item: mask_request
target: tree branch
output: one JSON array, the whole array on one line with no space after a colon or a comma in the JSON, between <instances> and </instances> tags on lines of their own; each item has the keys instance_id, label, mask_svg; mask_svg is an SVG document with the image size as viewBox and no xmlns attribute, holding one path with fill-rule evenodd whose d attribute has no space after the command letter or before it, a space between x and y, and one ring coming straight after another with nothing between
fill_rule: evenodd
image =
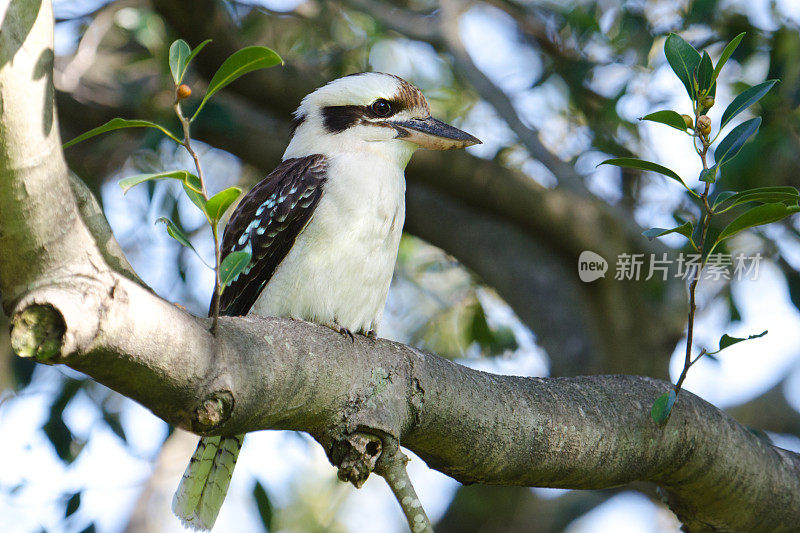
<instances>
[{"instance_id":1,"label":"tree branch","mask_svg":"<svg viewBox=\"0 0 800 533\"><path fill-rule=\"evenodd\" d=\"M356 432L399 441L435 468L463 482L574 488L603 488L639 480L656 482L667 491L671 507L685 523L723 529L746 530L784 528L800 519L800 457L762 441L714 407L687 393L679 399L667 428L655 426L649 416L649 405L670 384L647 378L620 376L538 379L494 375L472 370L394 342L357 337L354 343L325 328L304 322L284 319L228 318L221 320L218 338L208 335L206 320L191 316L117 274L85 272L26 294L15 311L12 337L31 338L23 333L44 322L23 323L25 313L35 309L61 327L49 332L50 347L60 338L60 349L42 355L50 363L63 363L138 401L170 423L204 434L233 434L262 429L290 429L310 432L330 453L336 444ZM170 323L170 335L164 335L163 323Z\"/></svg>"},{"instance_id":2,"label":"tree branch","mask_svg":"<svg viewBox=\"0 0 800 533\"><path fill-rule=\"evenodd\" d=\"M582 176L576 172L574 166L562 160L545 146L539 138L539 131L535 128L524 124L521 119L510 98L498 87L475 65L460 38L459 22L462 14L469 6L455 0L443 0L440 20L442 37L454 59L456 66L473 85L481 96L487 100L516 135L531 157L539 161L552 172L564 187L588 195Z\"/></svg>"},{"instance_id":3,"label":"tree branch","mask_svg":"<svg viewBox=\"0 0 800 533\"><path fill-rule=\"evenodd\" d=\"M407 520L410 530L414 533L433 533L431 523L420 502L406 468L408 459L399 449L396 443L391 451L384 449L381 457L381 461L377 466L375 472L382 476L386 481L400 505Z\"/></svg>"},{"instance_id":4,"label":"tree branch","mask_svg":"<svg viewBox=\"0 0 800 533\"><path fill-rule=\"evenodd\" d=\"M84 247L88 232L80 217L68 180L66 167L61 150L57 121L53 104L53 85L52 12L49 2L16 2L10 4L0 27L0 122L3 126L0 147L0 229L0 269L3 273L0 289L7 312L11 303L35 282L39 273L56 270L65 264L84 261L102 263L102 258L95 247ZM53 213L62 213L64 218L54 219Z\"/></svg>"}]
</instances>

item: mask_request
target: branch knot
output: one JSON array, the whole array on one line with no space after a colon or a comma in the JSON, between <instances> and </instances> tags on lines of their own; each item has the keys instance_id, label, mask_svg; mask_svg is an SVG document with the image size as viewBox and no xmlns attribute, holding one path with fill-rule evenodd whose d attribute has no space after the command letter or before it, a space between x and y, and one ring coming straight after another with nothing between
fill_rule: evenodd
<instances>
[{"instance_id":1,"label":"branch knot","mask_svg":"<svg viewBox=\"0 0 800 533\"><path fill-rule=\"evenodd\" d=\"M58 356L61 352L66 331L66 324L62 315L55 307L49 304L40 305L34 303L14 315L11 324L11 341L14 352L19 356L25 358L32 358L40 362L48 362Z\"/></svg>"},{"instance_id":2,"label":"branch knot","mask_svg":"<svg viewBox=\"0 0 800 533\"><path fill-rule=\"evenodd\" d=\"M200 434L208 433L227 421L230 417L233 411L234 399L232 393L228 390L217 391L206 397L194 411L191 421L191 428L192 432Z\"/></svg>"},{"instance_id":3,"label":"branch knot","mask_svg":"<svg viewBox=\"0 0 800 533\"><path fill-rule=\"evenodd\" d=\"M354 433L335 441L331 447L329 457L332 464L338 468L338 478L342 481L352 483L356 488L360 488L366 481L373 470L382 450L382 442L379 437L364 433Z\"/></svg>"}]
</instances>

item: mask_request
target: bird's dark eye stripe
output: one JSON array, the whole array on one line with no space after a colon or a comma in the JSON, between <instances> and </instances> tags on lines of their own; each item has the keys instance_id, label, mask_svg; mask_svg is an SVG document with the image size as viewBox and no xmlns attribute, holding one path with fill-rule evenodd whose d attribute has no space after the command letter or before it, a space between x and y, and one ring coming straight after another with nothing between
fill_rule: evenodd
<instances>
[{"instance_id":1,"label":"bird's dark eye stripe","mask_svg":"<svg viewBox=\"0 0 800 533\"><path fill-rule=\"evenodd\" d=\"M352 126L364 117L366 112L363 106L347 105L345 106L328 106L322 108L323 123L327 131L331 133L339 133Z\"/></svg>"},{"instance_id":2,"label":"bird's dark eye stripe","mask_svg":"<svg viewBox=\"0 0 800 533\"><path fill-rule=\"evenodd\" d=\"M355 105L333 106L327 106L322 108L323 123L327 131L331 133L339 133L356 124L363 119L387 118L405 109L402 101L380 99L370 105L360 106ZM378 101L385 101L390 107L389 113L384 115L379 115L373 108Z\"/></svg>"}]
</instances>

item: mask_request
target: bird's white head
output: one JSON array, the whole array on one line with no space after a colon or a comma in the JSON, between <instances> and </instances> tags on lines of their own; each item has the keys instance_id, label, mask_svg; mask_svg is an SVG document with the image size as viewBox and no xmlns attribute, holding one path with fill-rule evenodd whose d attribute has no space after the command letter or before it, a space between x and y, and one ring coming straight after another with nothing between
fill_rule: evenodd
<instances>
[{"instance_id":1,"label":"bird's white head","mask_svg":"<svg viewBox=\"0 0 800 533\"><path fill-rule=\"evenodd\" d=\"M398 76L382 73L359 73L334 80L306 96L295 114L295 131L283 158L300 157L317 153L328 155L344 152L370 151L396 161L404 167L414 150L420 147L441 150L464 147L480 143L478 139L467 133L432 117L427 101L418 89Z\"/></svg>"}]
</instances>

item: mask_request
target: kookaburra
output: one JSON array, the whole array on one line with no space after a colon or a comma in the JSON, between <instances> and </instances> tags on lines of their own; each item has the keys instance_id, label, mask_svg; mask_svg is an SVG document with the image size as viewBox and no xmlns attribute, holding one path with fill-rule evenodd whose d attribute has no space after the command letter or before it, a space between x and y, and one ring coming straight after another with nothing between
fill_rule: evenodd
<instances>
[{"instance_id":1,"label":"kookaburra","mask_svg":"<svg viewBox=\"0 0 800 533\"><path fill-rule=\"evenodd\" d=\"M405 216L405 188L404 169L415 150L420 147L440 150L461 148L481 142L474 137L431 116L427 101L417 88L397 76L381 73L361 73L334 80L305 97L295 114L295 131L278 167L244 196L227 224L222 241L222 254L243 250L250 252L252 261L224 291L221 298L221 314L233 316L253 315L291 317L325 325L345 334L374 335L378 328L393 272ZM202 437L173 499L173 511L189 528L211 529L221 506L245 435L230 437Z\"/></svg>"}]
</instances>

